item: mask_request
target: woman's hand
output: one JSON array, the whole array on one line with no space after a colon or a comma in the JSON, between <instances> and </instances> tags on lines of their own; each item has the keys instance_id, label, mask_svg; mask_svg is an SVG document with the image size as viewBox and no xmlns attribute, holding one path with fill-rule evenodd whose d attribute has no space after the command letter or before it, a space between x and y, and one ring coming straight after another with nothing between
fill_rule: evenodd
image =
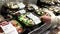
<instances>
[{"instance_id":1,"label":"woman's hand","mask_svg":"<svg viewBox=\"0 0 60 34\"><path fill-rule=\"evenodd\" d=\"M40 17L41 18L43 23L50 23L51 21L51 17L46 14Z\"/></svg>"}]
</instances>

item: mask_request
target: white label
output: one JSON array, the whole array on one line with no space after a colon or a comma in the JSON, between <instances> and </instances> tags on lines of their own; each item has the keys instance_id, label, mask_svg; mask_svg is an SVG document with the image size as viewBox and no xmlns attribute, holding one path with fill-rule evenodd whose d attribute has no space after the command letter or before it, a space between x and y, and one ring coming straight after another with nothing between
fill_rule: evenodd
<instances>
[{"instance_id":1,"label":"white label","mask_svg":"<svg viewBox=\"0 0 60 34\"><path fill-rule=\"evenodd\" d=\"M23 14L26 13L26 10L19 10L19 13Z\"/></svg>"},{"instance_id":2,"label":"white label","mask_svg":"<svg viewBox=\"0 0 60 34\"><path fill-rule=\"evenodd\" d=\"M53 13L54 12L47 9L43 9L44 12L49 13L47 14L52 16L51 17L55 16L55 14Z\"/></svg>"},{"instance_id":3,"label":"white label","mask_svg":"<svg viewBox=\"0 0 60 34\"><path fill-rule=\"evenodd\" d=\"M28 4L31 6L36 10L37 8L38 10L38 6L37 6L33 4Z\"/></svg>"},{"instance_id":4,"label":"white label","mask_svg":"<svg viewBox=\"0 0 60 34\"><path fill-rule=\"evenodd\" d=\"M60 34L60 31L57 33Z\"/></svg>"},{"instance_id":5,"label":"white label","mask_svg":"<svg viewBox=\"0 0 60 34\"><path fill-rule=\"evenodd\" d=\"M20 9L25 8L25 5L21 2L22 3L18 3L18 5Z\"/></svg>"},{"instance_id":6,"label":"white label","mask_svg":"<svg viewBox=\"0 0 60 34\"><path fill-rule=\"evenodd\" d=\"M27 16L28 17L32 19L35 23L35 24L39 24L41 22L39 18L38 17L33 15L32 13L28 13Z\"/></svg>"},{"instance_id":7,"label":"white label","mask_svg":"<svg viewBox=\"0 0 60 34\"><path fill-rule=\"evenodd\" d=\"M5 34L18 34L18 33L15 27L10 23L4 26L1 26L1 27L3 30Z\"/></svg>"},{"instance_id":8,"label":"white label","mask_svg":"<svg viewBox=\"0 0 60 34\"><path fill-rule=\"evenodd\" d=\"M58 0L56 1L60 3L60 0Z\"/></svg>"}]
</instances>

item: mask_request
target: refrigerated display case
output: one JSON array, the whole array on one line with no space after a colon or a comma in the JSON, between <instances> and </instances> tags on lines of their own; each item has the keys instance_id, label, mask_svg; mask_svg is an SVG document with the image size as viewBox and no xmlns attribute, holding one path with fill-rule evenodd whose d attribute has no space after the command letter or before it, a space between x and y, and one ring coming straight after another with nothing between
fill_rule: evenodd
<instances>
[{"instance_id":1,"label":"refrigerated display case","mask_svg":"<svg viewBox=\"0 0 60 34\"><path fill-rule=\"evenodd\" d=\"M49 14L47 15L49 16L53 15L51 14L50 13L54 13L54 17L56 15L60 15L60 9L59 5L56 5L60 3L57 1L58 2L54 2L57 0L46 0L42 2L42 0L38 0L34 2L34 0L1 0L0 3L1 3L0 8L0 13L3 17L2 20L5 19L5 21L10 22L8 23L12 22L10 23L15 27L16 31L20 34L57 34L58 33L59 34L60 29L59 31L60 28L58 27L60 26L58 23L56 27L56 24L49 23L47 24L48 23L43 23L42 19L39 17L45 15L45 14ZM1 34L3 31L3 30L4 29L0 28L0 31L2 31ZM32 4L35 3L37 4ZM47 13L48 11L49 13ZM27 3L27 1L28 1L28 2ZM29 1L30 1L30 2L29 3ZM0 18L1 18L1 17L0 16ZM1 23L1 20L0 22ZM5 22L4 21L4 23L5 23ZM0 25L1 25L2 24L0 24ZM4 32L4 33L5 33L6 32Z\"/></svg>"},{"instance_id":2,"label":"refrigerated display case","mask_svg":"<svg viewBox=\"0 0 60 34\"><path fill-rule=\"evenodd\" d=\"M27 33L35 29L36 28L43 24L43 23L41 24L40 18L37 15L34 15L34 13L38 9L38 6L35 5L34 4L28 5L28 3L26 4L24 2L7 2L7 3L3 3L3 5L1 6L1 14L6 19L6 21L8 21L8 22L14 22L14 23L12 23L13 24L13 26L16 26L16 24L15 21L18 22L18 24L21 24L22 25L22 28L20 29L19 30L17 29L19 31L19 30L22 30L23 27L23 32L21 34L24 34L25 32ZM23 21L21 21L22 20L22 17L26 18L26 19L23 19ZM17 28L21 28L17 26ZM33 8L30 10L31 7ZM26 19L29 19L26 21ZM29 8L28 6L30 6ZM37 21L35 21L37 19ZM35 22L35 24L33 24ZM43 14L40 14L43 15ZM24 7L22 8L22 7ZM24 11L22 12L22 11ZM32 17L32 16L34 16ZM35 18L37 18L35 19ZM13 19L11 20L11 19ZM26 6L27 5L27 6ZM32 5L32 6L31 5ZM37 9L36 8L37 8ZM25 17L24 17L25 16ZM20 26L20 25L19 26ZM27 31L27 32L26 32Z\"/></svg>"}]
</instances>

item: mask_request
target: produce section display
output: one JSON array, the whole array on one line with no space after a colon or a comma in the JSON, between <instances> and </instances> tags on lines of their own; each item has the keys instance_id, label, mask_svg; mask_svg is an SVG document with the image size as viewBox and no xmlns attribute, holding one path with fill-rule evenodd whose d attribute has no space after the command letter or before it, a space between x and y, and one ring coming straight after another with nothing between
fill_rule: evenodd
<instances>
[{"instance_id":1,"label":"produce section display","mask_svg":"<svg viewBox=\"0 0 60 34\"><path fill-rule=\"evenodd\" d=\"M4 7L6 7L7 9L6 12L8 12L8 14L10 18L13 18L13 15L18 18L18 20L20 20L22 23L26 24L27 26L29 23L30 25L34 25L35 23L40 23L41 21L40 18L31 13L31 12L36 12L38 14L39 13L39 15L43 15L45 13L41 11L39 12L38 6L32 4L29 4L29 5L27 4L25 5L23 4L23 2L22 3L19 3L17 4L17 3L14 3L12 2L7 4L7 8L5 4ZM31 14L28 16L29 13ZM15 7L15 8L12 8L12 7ZM18 7L15 6L17 5ZM23 7L22 9L21 7ZM17 16L15 16L16 14ZM13 6L11 7L11 6ZM32 17L32 16L34 16ZM37 18L35 19L35 18ZM37 21L36 20L37 19ZM34 22L36 22L34 23ZM16 4L16 5L15 4ZM19 6L18 5L19 5ZM22 5L22 6L21 6ZM27 6L26 6L27 5ZM18 7L19 7L19 8Z\"/></svg>"},{"instance_id":2,"label":"produce section display","mask_svg":"<svg viewBox=\"0 0 60 34\"><path fill-rule=\"evenodd\" d=\"M34 4L29 4L27 2L7 2L7 3L5 3L2 5L0 13L1 12L1 16L0 16L0 25L2 25L2 27L0 26L0 33L5 34L6 33L4 29L4 26L7 27L6 25L8 25L9 27L14 28L15 32L16 32L15 34L18 32L18 34L25 34L25 33L28 34L30 32L34 30L35 31L34 29L36 29L37 31L38 27L40 27L39 31L40 30L39 32L41 31L41 33L46 30L43 30L45 28L47 30L49 29L50 30L50 26L53 26L49 24L43 23L42 19L40 18L40 16L46 15L46 14L51 17L51 16L60 15L60 7L56 5L56 6L54 6L56 2L59 2L54 0L45 0L45 1L43 1L43 2L46 2L47 4L52 4L53 6L47 6L46 5L41 8L41 6L40 7ZM49 32L49 34L55 33L56 34L56 30L58 34L60 32L57 26L60 26L58 25L56 26L55 28L52 28L52 30ZM10 31L11 32L13 31L13 29L11 29L12 31ZM9 25L12 25L12 26L9 26ZM9 31L8 29L10 29L8 28L7 30ZM44 26L42 26L43 24ZM42 28L40 26L42 26ZM42 0L41 0L42 3ZM45 24L45 25L44 24ZM49 26L48 25L49 25ZM12 27L13 26L13 27ZM46 27L46 28L45 27ZM37 28L37 29L36 29Z\"/></svg>"},{"instance_id":3,"label":"produce section display","mask_svg":"<svg viewBox=\"0 0 60 34\"><path fill-rule=\"evenodd\" d=\"M37 6L34 4L30 4L22 2L11 2L7 3L4 3L2 6L1 10L1 14L4 18L5 20L6 18L6 21L12 24L16 29L18 33L24 32L24 29L27 28L26 26L29 26L28 27L28 31L34 30L32 29L30 30L31 27L36 25L41 24L41 20L39 16L41 16L45 14L45 13L41 11L38 7L39 6ZM35 14L36 12L36 16ZM38 14L40 15L37 15ZM35 29L35 28L34 27L34 29ZM27 33L28 33L29 32L27 32ZM24 25L25 25L25 26L24 26Z\"/></svg>"}]
</instances>

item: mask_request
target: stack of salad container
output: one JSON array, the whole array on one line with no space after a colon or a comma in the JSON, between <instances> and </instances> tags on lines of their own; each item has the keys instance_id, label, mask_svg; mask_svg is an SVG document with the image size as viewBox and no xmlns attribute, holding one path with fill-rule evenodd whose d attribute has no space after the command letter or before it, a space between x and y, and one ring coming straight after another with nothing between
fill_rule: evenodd
<instances>
[{"instance_id":1,"label":"stack of salad container","mask_svg":"<svg viewBox=\"0 0 60 34\"><path fill-rule=\"evenodd\" d=\"M0 10L2 16L3 16L5 20L3 21L6 21L10 23L10 21L12 25L16 28L17 28L17 32L20 33L22 33L23 31L23 33L27 31L29 31L27 33L33 30L43 24L44 23L41 23L40 15L41 16L45 14L46 13L42 11L39 7L34 4L29 4L25 2L6 2L8 3L4 3L1 8L1 12Z\"/></svg>"},{"instance_id":2,"label":"stack of salad container","mask_svg":"<svg viewBox=\"0 0 60 34\"><path fill-rule=\"evenodd\" d=\"M45 34L46 32L49 32L48 34L55 33L56 34L55 32L56 32L55 30L57 30L59 34L59 30L60 28L59 27L60 25L55 26L54 24L51 24L51 23L47 24L42 22L42 19L40 18L40 16L47 14L50 16L60 15L60 6L58 5L60 3L58 2L60 0L56 1L56 0L45 0L46 1L38 0L37 5L34 4L28 3L27 2L19 2L18 0L17 2L4 2L4 3L2 3L2 6L1 5L0 14L3 15L0 17L0 23L1 23L1 25L4 25L4 26L8 24L12 24L12 26L14 26L17 32L20 34ZM0 31L2 33L5 34L5 32L2 27L0 27L1 31ZM39 1L41 1L39 2ZM37 6L37 5L39 5ZM53 14L53 13L55 13ZM2 18L2 17L4 17ZM57 27L57 26L59 26ZM45 29L43 30L43 29ZM41 3L41 4L40 3ZM3 24L2 24L3 23ZM52 31L52 32L51 32ZM54 32L55 31L55 32Z\"/></svg>"}]
</instances>

